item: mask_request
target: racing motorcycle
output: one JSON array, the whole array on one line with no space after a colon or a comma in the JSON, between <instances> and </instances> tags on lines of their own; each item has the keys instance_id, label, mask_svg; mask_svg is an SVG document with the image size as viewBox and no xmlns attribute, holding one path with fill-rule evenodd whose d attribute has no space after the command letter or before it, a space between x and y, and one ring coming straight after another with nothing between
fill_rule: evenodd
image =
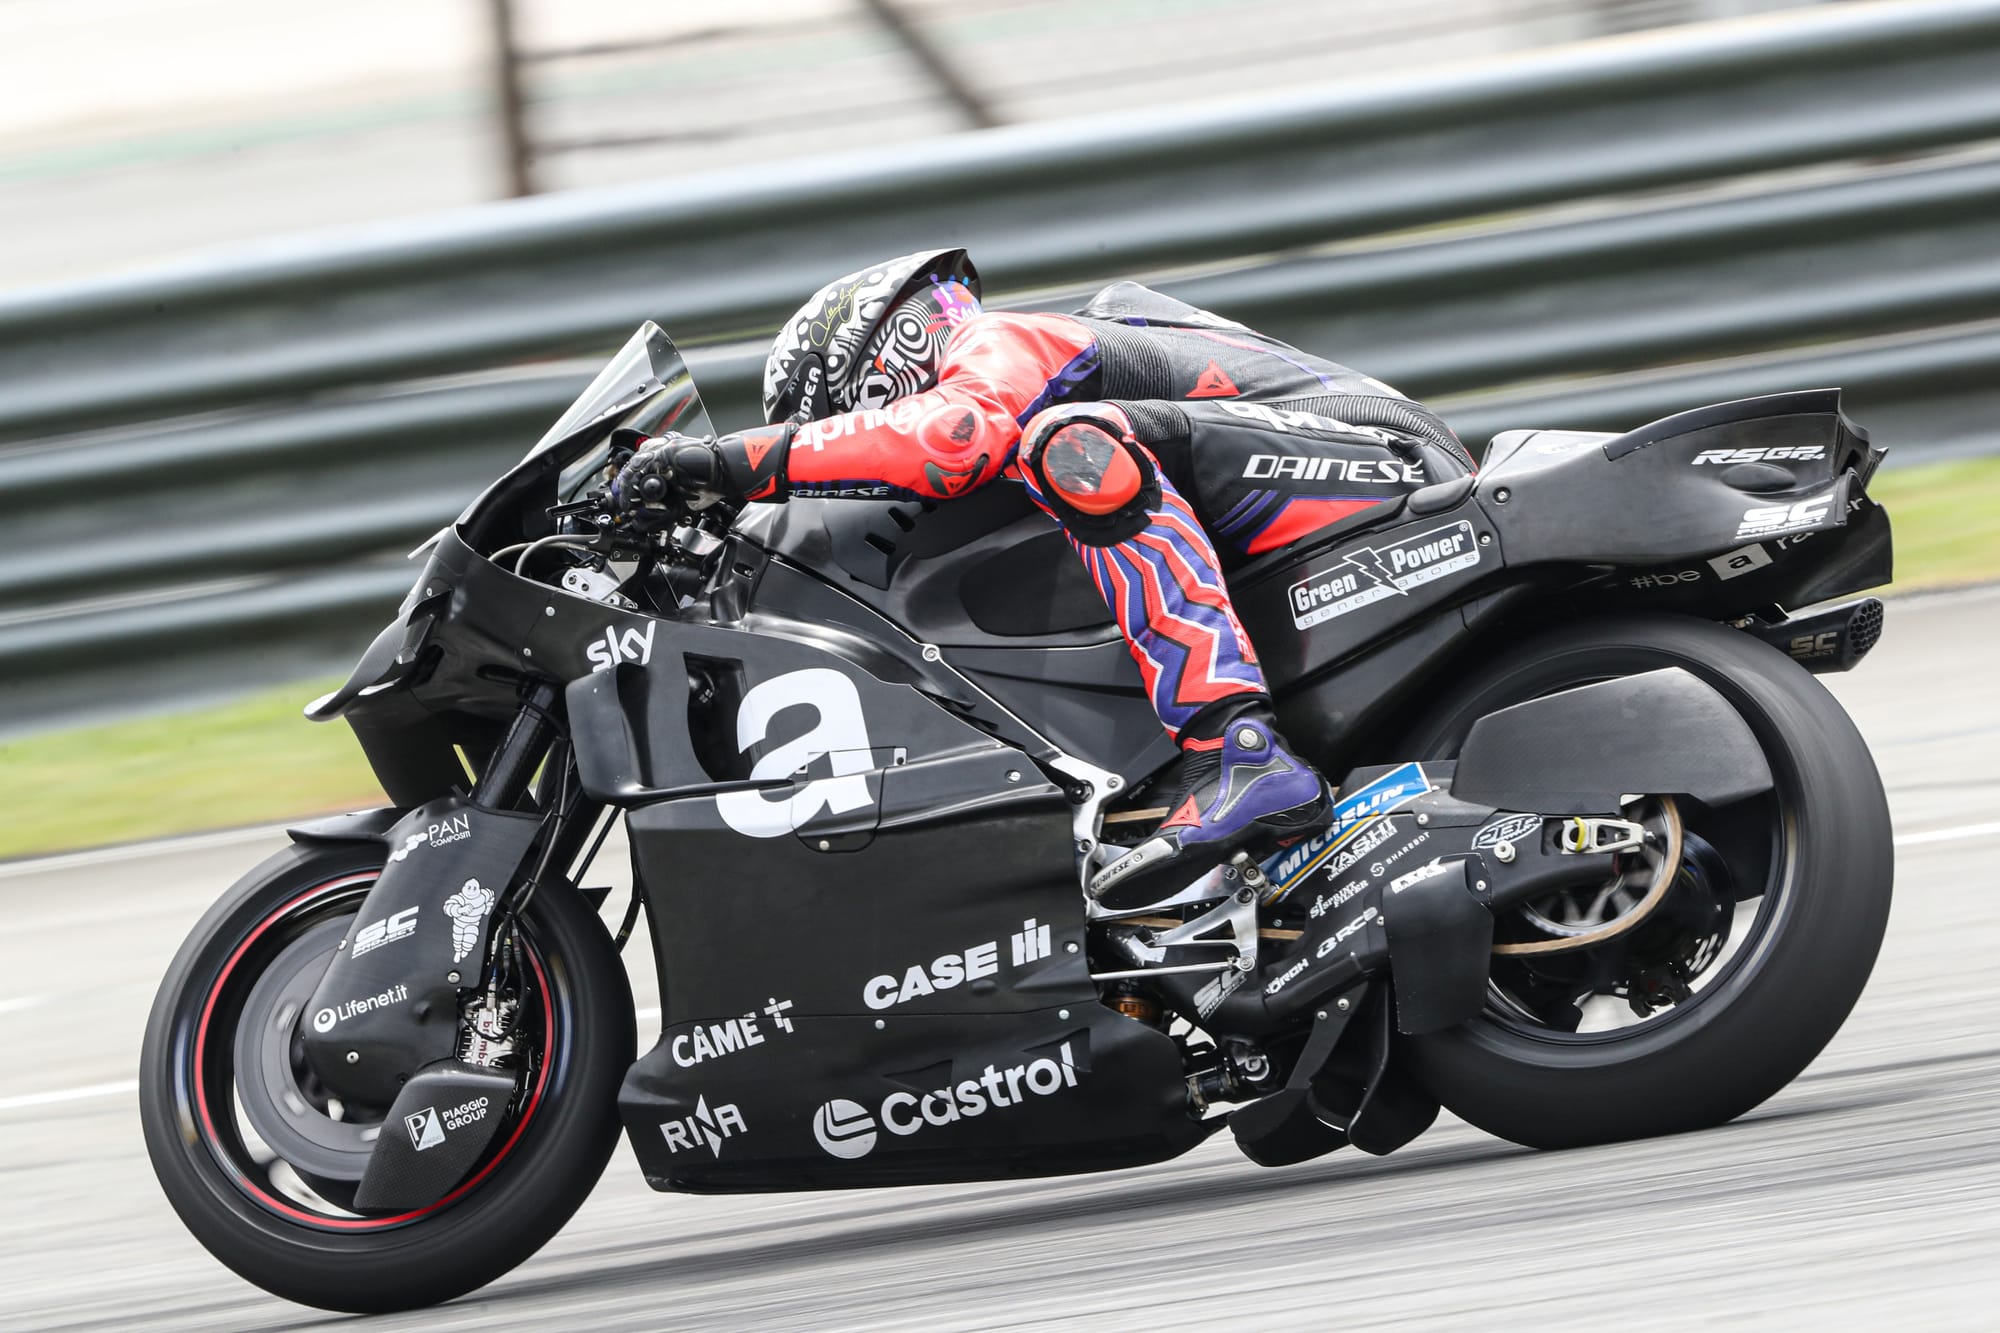
<instances>
[{"instance_id":1,"label":"racing motorcycle","mask_svg":"<svg viewBox=\"0 0 2000 1333\"><path fill-rule=\"evenodd\" d=\"M333 1310L384 1311L450 1299L512 1269L551 1237L591 1191L623 1129L651 1186L695 1193L912 1185L1108 1170L1169 1159L1225 1132L1254 1163L1281 1167L1345 1146L1386 1154L1425 1131L1442 1107L1515 1143L1554 1149L1720 1125L1782 1089L1832 1037L1865 985L1889 912L1893 854L1884 794L1862 737L1812 673L1850 669L1881 633L1874 598L1789 615L1889 579L1890 525L1864 489L1882 457L1827 390L1759 397L1680 414L1626 434L1516 430L1493 440L1483 472L1430 483L1231 577L1289 737L1341 784L1333 827L1308 841L1089 896L1088 881L1163 817L1158 781L1174 759L1118 631L1056 526L1008 484L945 503L824 500L621 516L606 496L628 432L711 429L682 357L648 324L532 450L426 547L422 575L346 683L307 711L350 723L392 804L302 825L200 920L163 981L145 1036L141 1103L148 1150L172 1206L217 1258L269 1292ZM664 1005L659 1041L635 1060L635 1006L619 955L644 909ZM624 818L635 886L619 922L587 871L612 822Z\"/></svg>"}]
</instances>

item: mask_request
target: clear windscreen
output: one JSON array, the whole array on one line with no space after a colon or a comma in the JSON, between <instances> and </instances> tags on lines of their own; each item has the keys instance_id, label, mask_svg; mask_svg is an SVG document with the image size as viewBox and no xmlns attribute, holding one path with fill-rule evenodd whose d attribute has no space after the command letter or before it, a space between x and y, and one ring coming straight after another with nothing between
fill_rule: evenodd
<instances>
[{"instance_id":1,"label":"clear windscreen","mask_svg":"<svg viewBox=\"0 0 2000 1333\"><path fill-rule=\"evenodd\" d=\"M570 459L563 469L558 488L560 502L566 502L588 489L606 465L611 449L611 433L618 428L632 428L652 435L670 431L692 435L713 434L713 427L684 359L665 332L649 321L634 334L528 454L531 458L585 431L591 438L589 445Z\"/></svg>"}]
</instances>

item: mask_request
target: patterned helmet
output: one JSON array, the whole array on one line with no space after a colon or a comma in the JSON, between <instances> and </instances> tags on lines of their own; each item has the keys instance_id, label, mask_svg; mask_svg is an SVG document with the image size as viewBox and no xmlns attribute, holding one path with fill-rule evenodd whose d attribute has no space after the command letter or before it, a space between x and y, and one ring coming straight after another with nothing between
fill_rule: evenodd
<instances>
[{"instance_id":1,"label":"patterned helmet","mask_svg":"<svg viewBox=\"0 0 2000 1333\"><path fill-rule=\"evenodd\" d=\"M920 252L885 261L844 276L822 288L785 323L774 343L766 365L762 399L766 422L777 423L804 409L808 419L882 405L934 383L944 347L954 327L979 311L979 275L962 248Z\"/></svg>"}]
</instances>

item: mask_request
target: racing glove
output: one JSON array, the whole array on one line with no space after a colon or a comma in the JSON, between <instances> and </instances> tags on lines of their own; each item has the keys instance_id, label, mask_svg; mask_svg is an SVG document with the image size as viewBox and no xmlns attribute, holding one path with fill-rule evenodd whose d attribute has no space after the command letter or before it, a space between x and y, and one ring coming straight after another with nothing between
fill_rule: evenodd
<instances>
[{"instance_id":1,"label":"racing glove","mask_svg":"<svg viewBox=\"0 0 2000 1333\"><path fill-rule=\"evenodd\" d=\"M750 500L780 500L787 496L784 468L794 427L789 423L719 437L675 435L636 439L634 453L612 482L613 501L624 510L663 507L676 496L694 511L707 508L722 500L736 506Z\"/></svg>"}]
</instances>

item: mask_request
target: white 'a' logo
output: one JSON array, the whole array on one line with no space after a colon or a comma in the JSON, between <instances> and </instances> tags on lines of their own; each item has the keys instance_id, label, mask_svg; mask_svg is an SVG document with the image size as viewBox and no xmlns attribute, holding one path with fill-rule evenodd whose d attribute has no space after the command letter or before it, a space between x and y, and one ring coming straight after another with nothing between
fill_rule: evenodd
<instances>
[{"instance_id":1,"label":"white 'a' logo","mask_svg":"<svg viewBox=\"0 0 2000 1333\"><path fill-rule=\"evenodd\" d=\"M806 782L782 800L769 800L759 791L730 792L716 796L719 815L731 828L745 836L767 838L792 833L824 809L839 814L865 808L873 802L863 774L871 768L870 741L857 690L852 681L838 670L814 668L784 674L753 687L743 698L736 723L739 752L765 740L769 723L782 709L808 704L818 712L818 722L804 735L774 748L758 759L749 776L754 780L786 779L823 755L828 759L834 776Z\"/></svg>"}]
</instances>

